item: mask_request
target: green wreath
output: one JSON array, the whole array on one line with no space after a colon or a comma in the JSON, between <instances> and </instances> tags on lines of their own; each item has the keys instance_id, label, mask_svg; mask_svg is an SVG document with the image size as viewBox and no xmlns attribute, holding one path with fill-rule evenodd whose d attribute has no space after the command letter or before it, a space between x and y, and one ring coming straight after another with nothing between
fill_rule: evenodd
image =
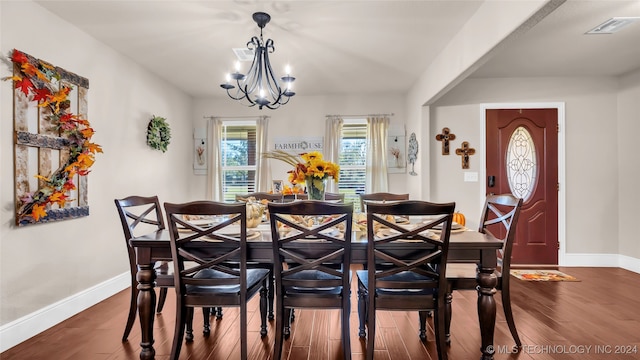
<instances>
[{"instance_id":1,"label":"green wreath","mask_svg":"<svg viewBox=\"0 0 640 360\"><path fill-rule=\"evenodd\" d=\"M151 148L165 152L167 151L167 148L170 142L171 134L169 126L165 118L154 116L150 121L148 125L147 132L147 143Z\"/></svg>"}]
</instances>

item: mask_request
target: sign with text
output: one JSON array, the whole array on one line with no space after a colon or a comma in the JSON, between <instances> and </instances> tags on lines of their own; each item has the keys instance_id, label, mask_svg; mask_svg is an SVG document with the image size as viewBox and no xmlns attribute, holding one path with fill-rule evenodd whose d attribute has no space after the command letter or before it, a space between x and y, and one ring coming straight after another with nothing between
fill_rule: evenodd
<instances>
[{"instance_id":1,"label":"sign with text","mask_svg":"<svg viewBox=\"0 0 640 360\"><path fill-rule=\"evenodd\" d=\"M281 137L279 138L275 138L274 143L274 150L281 150L287 152L291 154L296 155L307 152L316 151L322 152L323 148L323 137Z\"/></svg>"}]
</instances>

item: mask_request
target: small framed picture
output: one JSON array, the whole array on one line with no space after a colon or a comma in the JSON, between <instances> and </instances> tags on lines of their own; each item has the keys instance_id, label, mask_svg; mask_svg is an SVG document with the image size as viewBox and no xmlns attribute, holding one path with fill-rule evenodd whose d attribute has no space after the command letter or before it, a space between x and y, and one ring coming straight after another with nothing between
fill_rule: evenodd
<instances>
[{"instance_id":1,"label":"small framed picture","mask_svg":"<svg viewBox=\"0 0 640 360\"><path fill-rule=\"evenodd\" d=\"M283 180L273 180L272 183L272 192L275 193L282 193L283 189Z\"/></svg>"}]
</instances>

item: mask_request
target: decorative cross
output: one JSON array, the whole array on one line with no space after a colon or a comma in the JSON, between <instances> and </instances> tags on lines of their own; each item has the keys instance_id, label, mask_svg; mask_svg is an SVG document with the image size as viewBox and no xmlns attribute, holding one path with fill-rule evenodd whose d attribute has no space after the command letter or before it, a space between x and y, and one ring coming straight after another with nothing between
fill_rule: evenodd
<instances>
[{"instance_id":1,"label":"decorative cross","mask_svg":"<svg viewBox=\"0 0 640 360\"><path fill-rule=\"evenodd\" d=\"M456 139L456 135L451 133L449 128L446 127L442 129L442 134L439 134L435 137L437 141L442 141L442 155L449 155L449 141L452 140Z\"/></svg>"},{"instance_id":2,"label":"decorative cross","mask_svg":"<svg viewBox=\"0 0 640 360\"><path fill-rule=\"evenodd\" d=\"M469 156L475 154L475 149L473 148L469 148L469 142L465 141L461 143L461 148L456 149L456 154L461 156L462 158L462 169L469 169Z\"/></svg>"}]
</instances>

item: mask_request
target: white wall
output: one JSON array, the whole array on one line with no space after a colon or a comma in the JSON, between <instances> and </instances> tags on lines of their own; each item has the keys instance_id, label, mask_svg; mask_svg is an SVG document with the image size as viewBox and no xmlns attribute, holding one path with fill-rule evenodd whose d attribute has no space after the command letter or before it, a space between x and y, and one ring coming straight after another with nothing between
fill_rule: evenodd
<instances>
[{"instance_id":1,"label":"white wall","mask_svg":"<svg viewBox=\"0 0 640 360\"><path fill-rule=\"evenodd\" d=\"M196 100L194 106L194 127L206 128L205 116L227 117L234 116L257 116L264 115L271 116L268 133L269 142L269 149L273 148L273 139L277 137L315 136L324 137L326 115L361 115L383 113L394 113L390 118L392 125L404 126L406 119L404 112L404 97L398 94L382 94L378 95L316 96L296 96L286 105L275 111L250 108L228 98ZM403 193L407 191L405 187L407 172L400 174L389 174L389 191ZM273 179L287 180L287 172L291 168L286 164L276 160L271 161ZM206 176L197 176L193 184L190 195L194 198L205 197ZM414 131L407 128L407 133Z\"/></svg>"},{"instance_id":2,"label":"white wall","mask_svg":"<svg viewBox=\"0 0 640 360\"><path fill-rule=\"evenodd\" d=\"M640 260L640 245L637 232L637 222L640 218L640 192L638 187L639 181L640 158L638 154L638 134L640 134L640 70L621 78L617 107L618 113L617 141L618 145L619 192L618 217L619 235L620 239L619 246L619 253Z\"/></svg>"},{"instance_id":3,"label":"white wall","mask_svg":"<svg viewBox=\"0 0 640 360\"><path fill-rule=\"evenodd\" d=\"M634 199L623 199L627 193L619 195L622 185L628 191L635 188L637 181L632 180L640 175L639 161L630 155L634 147L633 135L638 123L638 76L625 78L626 90L622 90L617 78L467 79L432 105L431 131L438 132L446 125L457 135L456 146L465 139L473 146L481 141L479 131L479 105L485 103L565 102L566 115L565 139L566 143L566 184L560 184L566 187L566 251L572 264L579 265L589 265L588 261L598 261L597 257L591 258L582 255L589 254L599 255L618 254L636 259L629 268L637 269L638 253L629 249L637 243L630 228L618 229L618 215L627 212L635 219L638 213L634 206ZM460 199L460 207L470 206L469 217L477 219L479 210L473 212L473 207L483 190L478 183L463 183L459 160L440 156L439 143L431 142L432 197L439 199L453 198ZM471 159L471 171L480 164L478 159L486 154L477 152ZM636 166L629 166L617 165L624 160ZM619 132L628 132L628 135L618 137ZM579 260L571 255L582 256Z\"/></svg>"},{"instance_id":4,"label":"white wall","mask_svg":"<svg viewBox=\"0 0 640 360\"><path fill-rule=\"evenodd\" d=\"M97 285L117 279L127 279L119 276L128 272L128 264L123 235L113 200L130 195L159 195L162 201L180 201L184 199L192 176L191 163L183 160L191 157L192 104L189 98L133 62L30 1L1 1L0 6L1 54L6 56L15 48L89 79L88 104L88 118L96 132L93 140L104 148L104 153L98 155L89 178L90 217L18 228L14 226L13 153L13 95L11 82L1 82L0 165L2 170L0 188L0 283L1 302L0 326L64 301ZM167 154L151 149L145 145L146 125L153 114L167 118L172 130L172 139ZM15 332L7 331L0 335L3 350ZM4 61L0 66L0 77L9 76L12 68ZM43 316L34 327L48 326L42 323ZM120 281L115 285L123 288L129 285Z\"/></svg>"}]
</instances>

